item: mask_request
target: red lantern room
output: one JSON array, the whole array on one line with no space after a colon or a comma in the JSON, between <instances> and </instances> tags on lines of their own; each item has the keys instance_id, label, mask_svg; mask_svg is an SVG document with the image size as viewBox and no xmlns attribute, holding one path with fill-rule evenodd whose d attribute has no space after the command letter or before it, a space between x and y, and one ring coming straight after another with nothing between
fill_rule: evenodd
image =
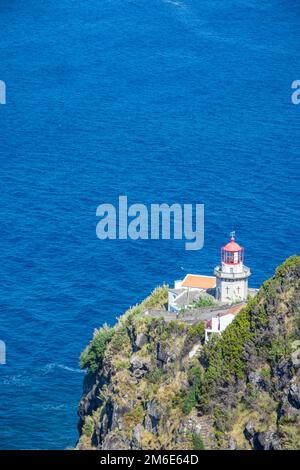
<instances>
[{"instance_id":1,"label":"red lantern room","mask_svg":"<svg viewBox=\"0 0 300 470\"><path fill-rule=\"evenodd\" d=\"M244 262L244 249L238 245L235 241L235 232L231 232L231 241L224 246L221 250L221 257L222 263L224 263L227 265L236 265Z\"/></svg>"}]
</instances>

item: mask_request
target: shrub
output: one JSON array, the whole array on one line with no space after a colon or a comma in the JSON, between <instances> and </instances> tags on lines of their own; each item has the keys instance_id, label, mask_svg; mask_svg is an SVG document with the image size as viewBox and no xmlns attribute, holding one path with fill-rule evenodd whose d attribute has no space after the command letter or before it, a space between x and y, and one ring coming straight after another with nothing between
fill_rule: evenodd
<instances>
[{"instance_id":1,"label":"shrub","mask_svg":"<svg viewBox=\"0 0 300 470\"><path fill-rule=\"evenodd\" d=\"M88 437L91 437L94 431L94 421L92 417L93 416L87 416L85 420L85 422L82 429L82 433Z\"/></svg>"},{"instance_id":2,"label":"shrub","mask_svg":"<svg viewBox=\"0 0 300 470\"><path fill-rule=\"evenodd\" d=\"M115 369L117 372L121 371L125 369L129 369L130 365L130 363L129 359L120 359L115 362Z\"/></svg>"},{"instance_id":3,"label":"shrub","mask_svg":"<svg viewBox=\"0 0 300 470\"><path fill-rule=\"evenodd\" d=\"M137 317L139 317L142 312L148 309L157 308L157 309L161 308L165 308L168 302L168 288L167 284L157 288L145 299L140 303L128 309L119 319L120 323L127 326L131 324Z\"/></svg>"},{"instance_id":4,"label":"shrub","mask_svg":"<svg viewBox=\"0 0 300 470\"><path fill-rule=\"evenodd\" d=\"M153 384L155 384L159 383L164 375L164 371L161 369L160 368L156 368L146 376L147 381Z\"/></svg>"},{"instance_id":5,"label":"shrub","mask_svg":"<svg viewBox=\"0 0 300 470\"><path fill-rule=\"evenodd\" d=\"M275 274L277 278L284 278L289 271L295 271L300 268L300 256L294 255L292 256L291 256L283 263L276 269Z\"/></svg>"},{"instance_id":6,"label":"shrub","mask_svg":"<svg viewBox=\"0 0 300 470\"><path fill-rule=\"evenodd\" d=\"M196 391L193 387L188 393L185 398L183 402L182 408L182 412L186 415L188 415L196 405L197 403Z\"/></svg>"},{"instance_id":7,"label":"shrub","mask_svg":"<svg viewBox=\"0 0 300 470\"><path fill-rule=\"evenodd\" d=\"M199 435L193 434L192 437L193 450L205 450L205 447L201 437Z\"/></svg>"},{"instance_id":8,"label":"shrub","mask_svg":"<svg viewBox=\"0 0 300 470\"><path fill-rule=\"evenodd\" d=\"M111 340L115 330L106 324L98 330L95 330L93 338L91 342L81 354L80 359L80 368L87 368L89 372L96 372L102 365L103 360L107 345Z\"/></svg>"},{"instance_id":9,"label":"shrub","mask_svg":"<svg viewBox=\"0 0 300 470\"><path fill-rule=\"evenodd\" d=\"M131 410L123 415L123 423L125 431L128 437L131 437L131 434L133 430L136 425L141 423L144 417L144 411L142 405L138 404Z\"/></svg>"},{"instance_id":10,"label":"shrub","mask_svg":"<svg viewBox=\"0 0 300 470\"><path fill-rule=\"evenodd\" d=\"M243 353L245 344L251 342L253 335L251 328L251 324L249 312L251 301L246 308L239 313L232 324L229 325L223 333L221 337L209 342L204 348L209 365L206 376L208 386L213 382L219 381L229 383L236 379L243 379L245 376L246 359Z\"/></svg>"},{"instance_id":11,"label":"shrub","mask_svg":"<svg viewBox=\"0 0 300 470\"><path fill-rule=\"evenodd\" d=\"M202 372L199 366L193 366L188 373L188 381L191 388L189 390L183 401L182 410L185 415L189 414L192 410L197 404L199 391L202 383Z\"/></svg>"},{"instance_id":12,"label":"shrub","mask_svg":"<svg viewBox=\"0 0 300 470\"><path fill-rule=\"evenodd\" d=\"M199 325L189 327L188 332L188 339L194 340L199 339L201 342L204 341L205 335L205 324L206 323L202 322L198 324Z\"/></svg>"},{"instance_id":13,"label":"shrub","mask_svg":"<svg viewBox=\"0 0 300 470\"><path fill-rule=\"evenodd\" d=\"M199 388L202 382L202 372L199 366L193 366L188 372L188 380L191 385L196 387Z\"/></svg>"},{"instance_id":14,"label":"shrub","mask_svg":"<svg viewBox=\"0 0 300 470\"><path fill-rule=\"evenodd\" d=\"M277 362L287 354L287 347L286 340L287 339L282 336L275 338L272 342L269 351L269 358L271 362L276 364L276 362Z\"/></svg>"},{"instance_id":15,"label":"shrub","mask_svg":"<svg viewBox=\"0 0 300 470\"><path fill-rule=\"evenodd\" d=\"M128 337L127 330L125 327L118 327L120 328L116 329L110 343L110 348L114 353L118 353L122 351L127 345L128 341L129 343L130 341Z\"/></svg>"},{"instance_id":16,"label":"shrub","mask_svg":"<svg viewBox=\"0 0 300 470\"><path fill-rule=\"evenodd\" d=\"M163 287L158 287L151 293L149 297L145 299L142 303L143 308L147 309L154 308L165 307L168 301L168 286L166 285L161 286Z\"/></svg>"},{"instance_id":17,"label":"shrub","mask_svg":"<svg viewBox=\"0 0 300 470\"><path fill-rule=\"evenodd\" d=\"M297 426L293 426L289 425L291 426L281 426L282 444L282 449L285 450L300 450L299 429L299 425Z\"/></svg>"},{"instance_id":18,"label":"shrub","mask_svg":"<svg viewBox=\"0 0 300 470\"><path fill-rule=\"evenodd\" d=\"M194 301L192 306L195 308L203 308L217 306L218 304L218 303L215 298L208 294L203 294L195 301Z\"/></svg>"}]
</instances>

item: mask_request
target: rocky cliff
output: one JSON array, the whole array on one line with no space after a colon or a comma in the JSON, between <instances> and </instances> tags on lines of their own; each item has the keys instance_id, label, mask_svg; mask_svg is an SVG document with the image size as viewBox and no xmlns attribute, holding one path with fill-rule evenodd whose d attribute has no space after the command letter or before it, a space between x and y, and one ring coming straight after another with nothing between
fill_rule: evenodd
<instances>
[{"instance_id":1,"label":"rocky cliff","mask_svg":"<svg viewBox=\"0 0 300 470\"><path fill-rule=\"evenodd\" d=\"M95 332L93 339L81 356L81 366L87 369L83 394L79 407L79 426L80 436L77 449L208 449L212 448L231 449L300 449L300 257L293 256L277 269L274 277L264 284L255 298L250 300L246 308L240 312L221 337L215 337L207 345L203 345L204 334L204 324L189 326L179 320L168 322L147 317L143 313L146 309L163 307L167 297L167 287L157 288L150 297L124 314L113 328L106 326Z\"/></svg>"}]
</instances>

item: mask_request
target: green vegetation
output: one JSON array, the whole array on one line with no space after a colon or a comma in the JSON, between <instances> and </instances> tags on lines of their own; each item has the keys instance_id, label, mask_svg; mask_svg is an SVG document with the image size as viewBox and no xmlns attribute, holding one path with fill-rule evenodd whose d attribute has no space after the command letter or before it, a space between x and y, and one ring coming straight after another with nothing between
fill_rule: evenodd
<instances>
[{"instance_id":1,"label":"green vegetation","mask_svg":"<svg viewBox=\"0 0 300 470\"><path fill-rule=\"evenodd\" d=\"M113 329L106 325L95 331L93 339L81 355L80 365L94 375L96 386L94 391L91 387L90 409L99 406L91 416L85 416L80 444L87 448L101 447L102 442L97 443L97 434L93 430L100 424L104 427L113 412L118 422L115 428L107 433L116 448L125 449L128 445L144 449L169 449L192 448L199 451L205 448L228 448L233 444L239 449L253 449L253 443L246 437L245 428L250 423L256 434L268 432L267 439L277 439L283 449L295 449L300 447L300 420L295 410L296 397L290 400L288 394L295 394L294 383L298 384L297 369L292 360L293 342L300 338L299 286L300 282L300 258L295 256L290 258L277 269L274 277L264 283L259 292L237 316L221 335L216 335L204 346L205 323L190 326L178 320L169 322L141 314L148 308L164 308L167 301L167 286L160 287L140 304L128 310ZM196 307L213 306L213 299L202 295ZM194 346L202 343L195 356L190 354Z\"/></svg>"},{"instance_id":2,"label":"green vegetation","mask_svg":"<svg viewBox=\"0 0 300 470\"><path fill-rule=\"evenodd\" d=\"M120 353L124 355L128 354L131 350L126 328L130 325L131 321L145 310L151 308L162 308L166 305L168 296L168 286L164 284L164 286L156 288L142 303L131 308L119 319L119 323L113 328L111 328L106 324L98 330L95 330L93 338L90 343L81 354L80 359L80 368L87 368L89 372L95 372L100 368L109 344L110 346L110 353L115 354ZM122 358L118 357L118 363L120 368L125 367L126 358L124 358L124 362L122 362ZM141 317L140 322L146 326L149 322L149 319Z\"/></svg>"},{"instance_id":3,"label":"green vegetation","mask_svg":"<svg viewBox=\"0 0 300 470\"><path fill-rule=\"evenodd\" d=\"M218 301L212 296L208 294L201 294L201 295L197 300L193 302L192 307L197 308L204 308L213 307L219 305Z\"/></svg>"},{"instance_id":4,"label":"green vegetation","mask_svg":"<svg viewBox=\"0 0 300 470\"><path fill-rule=\"evenodd\" d=\"M141 423L143 419L144 415L144 411L142 405L138 404L130 411L124 414L122 419L125 431L128 437L130 438L133 430L136 425Z\"/></svg>"},{"instance_id":5,"label":"green vegetation","mask_svg":"<svg viewBox=\"0 0 300 470\"><path fill-rule=\"evenodd\" d=\"M202 372L199 366L193 366L188 372L188 378L189 390L187 394L184 398L182 405L182 410L185 415L188 415L197 404L198 400L198 397L203 378L202 376Z\"/></svg>"},{"instance_id":6,"label":"green vegetation","mask_svg":"<svg viewBox=\"0 0 300 470\"><path fill-rule=\"evenodd\" d=\"M293 426L289 425L281 426L282 440L282 446L283 450L300 450L300 429L299 422L297 426L297 424Z\"/></svg>"},{"instance_id":7,"label":"green vegetation","mask_svg":"<svg viewBox=\"0 0 300 470\"><path fill-rule=\"evenodd\" d=\"M82 353L80 359L80 368L87 368L89 372L95 372L101 367L105 352L108 344L112 339L115 330L106 324L98 330L95 330L94 335L92 340L85 350Z\"/></svg>"},{"instance_id":8,"label":"green vegetation","mask_svg":"<svg viewBox=\"0 0 300 470\"><path fill-rule=\"evenodd\" d=\"M85 420L85 423L83 427L82 432L85 436L90 437L92 436L94 429L94 424L95 424L92 416L87 416Z\"/></svg>"},{"instance_id":9,"label":"green vegetation","mask_svg":"<svg viewBox=\"0 0 300 470\"><path fill-rule=\"evenodd\" d=\"M202 322L197 325L190 326L187 332L187 336L188 340L195 341L197 340L203 342L205 338L205 324L206 323Z\"/></svg>"},{"instance_id":10,"label":"green vegetation","mask_svg":"<svg viewBox=\"0 0 300 470\"><path fill-rule=\"evenodd\" d=\"M289 272L294 271L298 271L299 274L300 266L300 256L296 255L292 255L294 256L291 256L275 270L275 277L279 280L284 280L284 279Z\"/></svg>"},{"instance_id":11,"label":"green vegetation","mask_svg":"<svg viewBox=\"0 0 300 470\"><path fill-rule=\"evenodd\" d=\"M205 450L205 447L203 442L200 436L198 435L193 434L192 437L193 450Z\"/></svg>"},{"instance_id":12,"label":"green vegetation","mask_svg":"<svg viewBox=\"0 0 300 470\"><path fill-rule=\"evenodd\" d=\"M245 381L249 370L249 363L250 359L260 365L262 379L271 386L271 374L273 369L281 360L290 356L290 343L295 337L295 328L297 324L297 317L294 316L294 327L287 328L287 317L286 313L290 307L285 306L296 284L299 286L300 263L300 257L291 257L277 269L274 277L264 283L257 296L249 301L247 306L237 316L233 323L226 328L221 337L214 337L204 348L204 353L201 360L205 367L205 371L198 395L200 407L205 413L213 410L216 427L223 432L232 417L227 415L223 401L222 390L229 390L241 381ZM244 399L250 407L258 404L261 393L256 385L248 384L244 395ZM278 316L279 326L274 327L274 316ZM231 397L233 402L237 402L237 394ZM193 403L191 396L189 403ZM288 440L293 438L289 436Z\"/></svg>"},{"instance_id":13,"label":"green vegetation","mask_svg":"<svg viewBox=\"0 0 300 470\"><path fill-rule=\"evenodd\" d=\"M154 384L158 384L164 376L165 375L162 369L156 368L153 371L148 374L146 378L149 383Z\"/></svg>"},{"instance_id":14,"label":"green vegetation","mask_svg":"<svg viewBox=\"0 0 300 470\"><path fill-rule=\"evenodd\" d=\"M119 319L122 323L126 322L127 323L135 320L135 317L142 313L144 311L148 309L156 309L165 308L168 302L168 289L169 289L168 285L164 285L158 287L144 300L139 304L132 307Z\"/></svg>"},{"instance_id":15,"label":"green vegetation","mask_svg":"<svg viewBox=\"0 0 300 470\"><path fill-rule=\"evenodd\" d=\"M164 285L156 288L149 297L144 300L141 305L142 305L143 309L157 308L156 309L167 307L166 306L168 302L168 289L169 289L168 285Z\"/></svg>"},{"instance_id":16,"label":"green vegetation","mask_svg":"<svg viewBox=\"0 0 300 470\"><path fill-rule=\"evenodd\" d=\"M250 346L253 338L249 313L255 301L250 301L246 308L236 317L235 321L226 328L221 337L214 337L204 348L205 356L208 366L205 376L204 391L208 394L213 385L223 383L228 385L237 379L243 379L245 376L245 370L246 362L244 353L244 347L247 342Z\"/></svg>"}]
</instances>

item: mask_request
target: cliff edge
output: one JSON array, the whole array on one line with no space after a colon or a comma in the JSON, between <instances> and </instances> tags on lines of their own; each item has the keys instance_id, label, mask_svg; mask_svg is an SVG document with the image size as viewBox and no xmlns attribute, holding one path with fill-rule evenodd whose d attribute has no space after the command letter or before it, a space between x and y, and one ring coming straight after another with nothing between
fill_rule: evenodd
<instances>
[{"instance_id":1,"label":"cliff edge","mask_svg":"<svg viewBox=\"0 0 300 470\"><path fill-rule=\"evenodd\" d=\"M160 309L167 303L167 286L159 287L145 301L126 312L112 329L106 325L94 332L94 337L81 356L81 367L87 369L82 397L79 406L79 428L80 436L77 449L213 449L300 449L300 257L292 256L277 269L273 278L265 282L258 293L236 317L223 333L204 344L204 323L188 325L179 320L166 322L163 318L152 318L143 314L148 309Z\"/></svg>"}]
</instances>

